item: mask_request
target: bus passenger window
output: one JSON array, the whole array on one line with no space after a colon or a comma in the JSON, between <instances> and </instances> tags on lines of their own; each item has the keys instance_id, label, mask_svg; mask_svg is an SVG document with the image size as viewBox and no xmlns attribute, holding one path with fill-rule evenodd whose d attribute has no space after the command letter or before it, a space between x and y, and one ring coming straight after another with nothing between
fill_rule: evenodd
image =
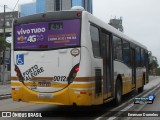
<instances>
[{"instance_id":1,"label":"bus passenger window","mask_svg":"<svg viewBox=\"0 0 160 120\"><path fill-rule=\"evenodd\" d=\"M141 67L144 67L145 65L145 53L144 49L141 49Z\"/></svg>"},{"instance_id":2,"label":"bus passenger window","mask_svg":"<svg viewBox=\"0 0 160 120\"><path fill-rule=\"evenodd\" d=\"M91 25L90 28L90 32L92 43L92 47L94 56L96 57L100 57L100 51L99 38L99 31L97 27Z\"/></svg>"},{"instance_id":3,"label":"bus passenger window","mask_svg":"<svg viewBox=\"0 0 160 120\"><path fill-rule=\"evenodd\" d=\"M137 67L141 67L141 54L140 47L136 47L136 65Z\"/></svg>"},{"instance_id":4,"label":"bus passenger window","mask_svg":"<svg viewBox=\"0 0 160 120\"><path fill-rule=\"evenodd\" d=\"M128 65L129 67L130 65L130 47L129 42L123 41L123 59L124 63Z\"/></svg>"},{"instance_id":5,"label":"bus passenger window","mask_svg":"<svg viewBox=\"0 0 160 120\"><path fill-rule=\"evenodd\" d=\"M114 59L122 60L122 43L121 39L115 36L113 36L113 41L114 55Z\"/></svg>"}]
</instances>

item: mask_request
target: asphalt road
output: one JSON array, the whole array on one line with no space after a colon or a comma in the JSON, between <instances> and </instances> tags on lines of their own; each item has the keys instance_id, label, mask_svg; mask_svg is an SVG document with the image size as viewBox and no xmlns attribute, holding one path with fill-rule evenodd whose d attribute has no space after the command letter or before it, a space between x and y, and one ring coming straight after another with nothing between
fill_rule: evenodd
<instances>
[{"instance_id":1,"label":"asphalt road","mask_svg":"<svg viewBox=\"0 0 160 120\"><path fill-rule=\"evenodd\" d=\"M41 112L43 116L44 115L51 116L57 119L63 120L67 120L74 119L74 120L80 118L78 119L86 118L87 120L90 119L96 119L97 117L102 115L108 111L108 110L113 108L113 105L112 105L108 103L104 105L88 107L82 107L64 106L49 105L43 104L35 104L31 103L15 102L11 100L13 99L7 99L5 100L1 100L0 103L0 109L4 111L17 111L19 112L24 111L28 111ZM112 103L111 101L110 103Z\"/></svg>"},{"instance_id":2,"label":"asphalt road","mask_svg":"<svg viewBox=\"0 0 160 120\"><path fill-rule=\"evenodd\" d=\"M142 117L130 117L125 119L128 120L160 120L160 86L159 88L152 92L153 95L154 93L155 97L153 104L136 105L133 105L135 106L131 109L129 110L132 111L140 111L136 113L140 113L144 116ZM152 114L148 116L146 117L143 117L147 115L145 114ZM124 120L124 118L122 119ZM155 116L157 117L154 117Z\"/></svg>"}]
</instances>

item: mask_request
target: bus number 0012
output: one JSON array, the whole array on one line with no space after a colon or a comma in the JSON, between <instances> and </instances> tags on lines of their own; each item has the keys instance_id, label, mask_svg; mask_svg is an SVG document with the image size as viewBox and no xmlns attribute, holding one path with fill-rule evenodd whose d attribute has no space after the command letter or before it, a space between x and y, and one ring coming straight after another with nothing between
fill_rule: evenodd
<instances>
[{"instance_id":1,"label":"bus number 0012","mask_svg":"<svg viewBox=\"0 0 160 120\"><path fill-rule=\"evenodd\" d=\"M54 76L54 81L59 82L61 81L62 82L66 81L66 76Z\"/></svg>"}]
</instances>

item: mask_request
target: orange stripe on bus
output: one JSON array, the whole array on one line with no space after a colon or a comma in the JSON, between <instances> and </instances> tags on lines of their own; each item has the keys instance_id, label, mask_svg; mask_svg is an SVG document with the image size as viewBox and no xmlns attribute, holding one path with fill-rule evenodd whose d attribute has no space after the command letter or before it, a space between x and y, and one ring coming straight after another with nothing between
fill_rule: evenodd
<instances>
[{"instance_id":1,"label":"orange stripe on bus","mask_svg":"<svg viewBox=\"0 0 160 120\"><path fill-rule=\"evenodd\" d=\"M18 80L18 77L11 77L11 80Z\"/></svg>"},{"instance_id":2,"label":"orange stripe on bus","mask_svg":"<svg viewBox=\"0 0 160 120\"><path fill-rule=\"evenodd\" d=\"M31 80L53 80L53 77L36 77ZM18 77L11 77L11 80L19 80Z\"/></svg>"},{"instance_id":3,"label":"orange stripe on bus","mask_svg":"<svg viewBox=\"0 0 160 120\"><path fill-rule=\"evenodd\" d=\"M79 82L90 82L95 80L95 77L77 77L77 79L76 77L74 81ZM36 77L31 80L38 80L36 81L41 80L53 80L53 77ZM13 77L12 75L11 80L18 80L18 77Z\"/></svg>"},{"instance_id":4,"label":"orange stripe on bus","mask_svg":"<svg viewBox=\"0 0 160 120\"><path fill-rule=\"evenodd\" d=\"M74 81L81 82L90 82L95 80L95 77L77 77L77 79L76 77Z\"/></svg>"}]
</instances>

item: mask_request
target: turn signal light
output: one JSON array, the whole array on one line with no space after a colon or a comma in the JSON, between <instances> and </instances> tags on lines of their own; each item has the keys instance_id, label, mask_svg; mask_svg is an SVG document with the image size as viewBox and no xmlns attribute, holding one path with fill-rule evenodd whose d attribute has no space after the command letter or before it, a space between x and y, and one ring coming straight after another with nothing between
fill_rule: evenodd
<instances>
[{"instance_id":1,"label":"turn signal light","mask_svg":"<svg viewBox=\"0 0 160 120\"><path fill-rule=\"evenodd\" d=\"M79 71L79 67L77 67L79 66L75 67L75 71L78 72Z\"/></svg>"}]
</instances>

